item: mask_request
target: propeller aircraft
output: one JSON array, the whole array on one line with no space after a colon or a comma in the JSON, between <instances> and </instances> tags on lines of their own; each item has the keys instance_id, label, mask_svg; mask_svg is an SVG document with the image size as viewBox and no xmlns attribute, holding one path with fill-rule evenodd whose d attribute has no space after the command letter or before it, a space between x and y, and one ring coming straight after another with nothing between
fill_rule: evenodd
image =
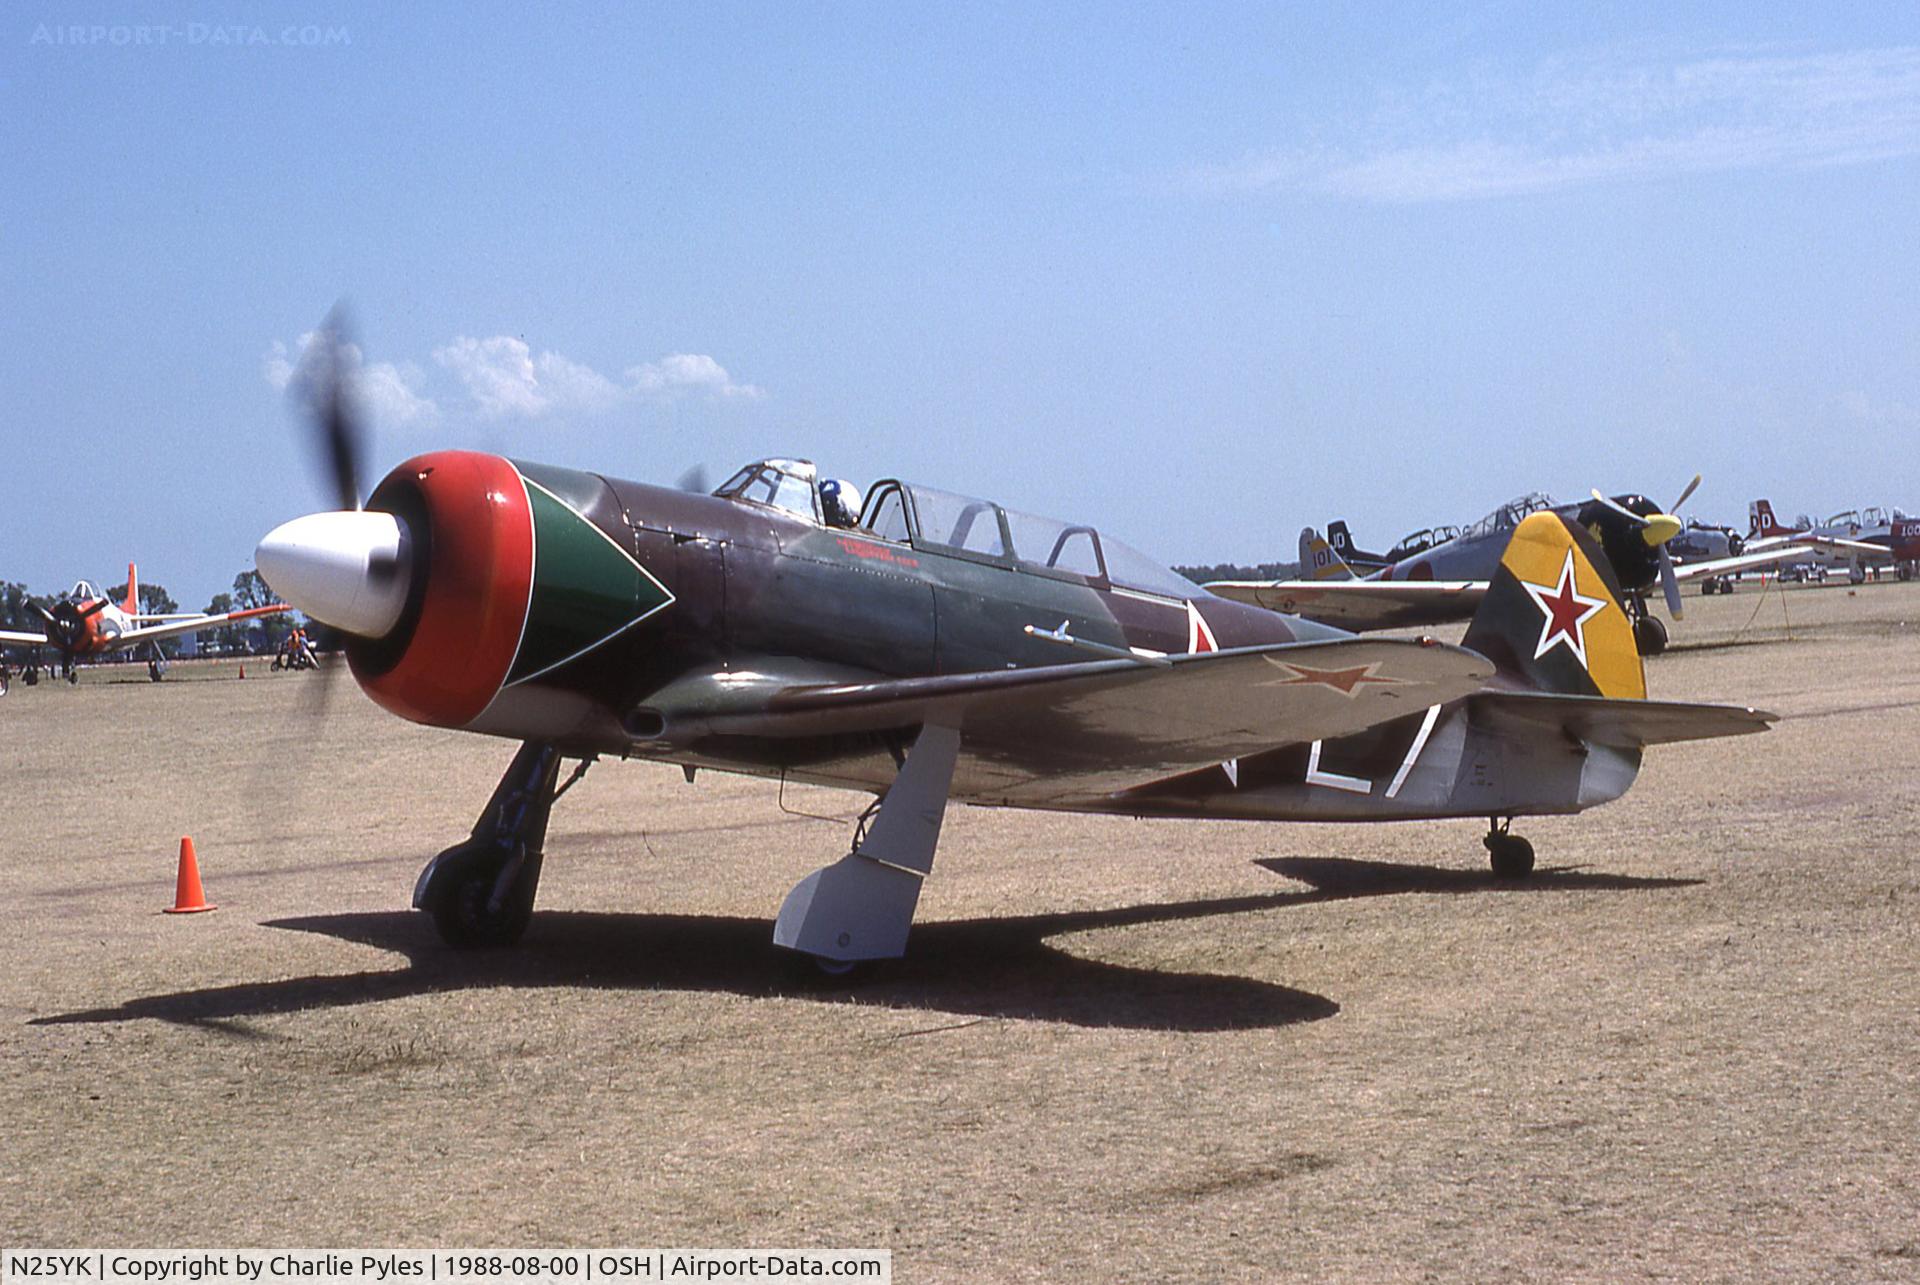
<instances>
[{"instance_id":1,"label":"propeller aircraft","mask_svg":"<svg viewBox=\"0 0 1920 1285\"><path fill-rule=\"evenodd\" d=\"M76 661L134 648L145 648L150 679L160 681L166 663L157 645L160 640L289 610L286 605L270 605L214 615L203 613L145 613L139 610L137 570L130 562L125 597L119 604L84 579L50 607L36 606L45 623L45 632L0 631L0 644L29 648L31 657L25 678L29 685L37 681L39 648L51 648L58 657L58 670L71 683L77 682Z\"/></svg>"},{"instance_id":2,"label":"propeller aircraft","mask_svg":"<svg viewBox=\"0 0 1920 1285\"><path fill-rule=\"evenodd\" d=\"M1395 548L1409 553L1387 558L1365 578L1357 578L1341 549L1309 528L1300 534L1301 579L1273 581L1219 581L1206 584L1207 591L1228 599L1304 616L1358 632L1469 620L1484 599L1513 532L1533 513L1551 513L1586 530L1595 539L1621 591L1636 645L1642 656L1663 652L1669 639L1665 624L1648 611L1647 596L1658 585L1674 620L1685 616L1678 585L1699 576L1719 576L1784 560L1790 555L1783 550L1677 564L1667 545L1686 528L1676 513L1702 480L1697 475L1667 512L1640 494L1608 497L1595 489L1587 501L1559 505L1538 492L1507 502L1465 529L1441 528L1415 533ZM1352 547L1341 523L1344 544Z\"/></svg>"},{"instance_id":3,"label":"propeller aircraft","mask_svg":"<svg viewBox=\"0 0 1920 1285\"><path fill-rule=\"evenodd\" d=\"M1589 531L1548 511L1517 523L1462 645L1369 638L1213 596L1097 529L894 478L873 483L857 516L835 518L811 463L762 459L705 495L457 449L429 452L401 462L362 499L358 418L329 326L305 376L335 484L334 508L281 524L256 549L260 574L301 611L344 632L352 675L377 704L419 723L508 739L520 746L469 835L428 862L412 896L451 946L510 945L529 926L551 808L598 757L639 758L800 781L873 793L845 856L801 880L779 908L773 939L833 974L902 954L949 802L1150 817L1298 820L1488 819L1486 846L1496 876L1524 877L1535 854L1510 827L1515 816L1580 812L1626 791L1648 745L1761 731L1774 716L1738 706L1649 701L1619 582Z\"/></svg>"},{"instance_id":4,"label":"propeller aircraft","mask_svg":"<svg viewBox=\"0 0 1920 1285\"><path fill-rule=\"evenodd\" d=\"M1791 528L1778 522L1770 501L1763 499L1750 502L1749 548L1789 545L1802 546L1801 560L1825 570L1845 568L1854 585L1892 565L1901 580L1909 580L1920 567L1920 522L1897 508L1872 507L1835 514L1819 525L1803 514Z\"/></svg>"}]
</instances>

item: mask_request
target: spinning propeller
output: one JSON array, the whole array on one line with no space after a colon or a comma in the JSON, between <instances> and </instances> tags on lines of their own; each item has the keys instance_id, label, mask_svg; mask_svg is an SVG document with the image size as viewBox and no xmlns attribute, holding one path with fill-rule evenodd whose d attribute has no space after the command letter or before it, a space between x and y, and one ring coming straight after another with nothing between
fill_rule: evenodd
<instances>
[{"instance_id":1,"label":"spinning propeller","mask_svg":"<svg viewBox=\"0 0 1920 1285\"><path fill-rule=\"evenodd\" d=\"M1684 611L1678 582L1667 543L1682 531L1683 524L1676 514L1701 483L1702 477L1697 473L1667 512L1639 515L1597 489L1591 491L1595 500L1626 519L1636 527L1645 543L1656 552L1662 589L1671 616L1676 620L1683 619Z\"/></svg>"},{"instance_id":2,"label":"spinning propeller","mask_svg":"<svg viewBox=\"0 0 1920 1285\"><path fill-rule=\"evenodd\" d=\"M359 352L352 342L344 305L337 305L309 343L289 392L310 420L312 437L332 486L335 511L312 514L281 525L265 537L256 549L256 566L275 591L312 618L347 633L373 639L385 635L403 614L409 587L408 531L394 515L363 510L361 479L366 437L355 380Z\"/></svg>"}]
</instances>

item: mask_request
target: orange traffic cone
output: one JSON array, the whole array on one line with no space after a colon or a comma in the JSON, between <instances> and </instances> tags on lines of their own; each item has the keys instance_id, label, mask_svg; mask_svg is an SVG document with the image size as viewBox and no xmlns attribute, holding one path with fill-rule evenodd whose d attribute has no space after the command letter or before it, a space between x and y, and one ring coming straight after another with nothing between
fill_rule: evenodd
<instances>
[{"instance_id":1,"label":"orange traffic cone","mask_svg":"<svg viewBox=\"0 0 1920 1285\"><path fill-rule=\"evenodd\" d=\"M238 677L243 680L245 676L244 664L239 666Z\"/></svg>"},{"instance_id":2,"label":"orange traffic cone","mask_svg":"<svg viewBox=\"0 0 1920 1285\"><path fill-rule=\"evenodd\" d=\"M194 845L191 837L182 837L181 842L176 887L176 902L163 913L184 914L211 911L218 908L205 900L198 868Z\"/></svg>"}]
</instances>

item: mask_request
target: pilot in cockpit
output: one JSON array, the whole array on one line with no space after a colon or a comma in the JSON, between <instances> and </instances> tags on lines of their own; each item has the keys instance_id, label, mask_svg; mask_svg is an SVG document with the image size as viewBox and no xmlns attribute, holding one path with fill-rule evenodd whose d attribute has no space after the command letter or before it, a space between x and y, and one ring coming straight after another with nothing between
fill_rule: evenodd
<instances>
[{"instance_id":1,"label":"pilot in cockpit","mask_svg":"<svg viewBox=\"0 0 1920 1285\"><path fill-rule=\"evenodd\" d=\"M819 489L823 513L827 526L839 528L852 528L857 526L861 503L860 493L852 483L839 479L829 478L822 482Z\"/></svg>"}]
</instances>

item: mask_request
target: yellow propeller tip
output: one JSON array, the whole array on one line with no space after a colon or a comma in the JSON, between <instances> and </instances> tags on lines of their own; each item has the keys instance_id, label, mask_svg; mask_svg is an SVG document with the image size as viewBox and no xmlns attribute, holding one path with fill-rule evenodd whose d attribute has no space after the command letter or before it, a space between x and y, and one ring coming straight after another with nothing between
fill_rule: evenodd
<instances>
[{"instance_id":1,"label":"yellow propeller tip","mask_svg":"<svg viewBox=\"0 0 1920 1285\"><path fill-rule=\"evenodd\" d=\"M1649 547L1659 547L1679 534L1683 528L1681 521L1673 515L1661 513L1647 516L1641 532L1643 538Z\"/></svg>"}]
</instances>

